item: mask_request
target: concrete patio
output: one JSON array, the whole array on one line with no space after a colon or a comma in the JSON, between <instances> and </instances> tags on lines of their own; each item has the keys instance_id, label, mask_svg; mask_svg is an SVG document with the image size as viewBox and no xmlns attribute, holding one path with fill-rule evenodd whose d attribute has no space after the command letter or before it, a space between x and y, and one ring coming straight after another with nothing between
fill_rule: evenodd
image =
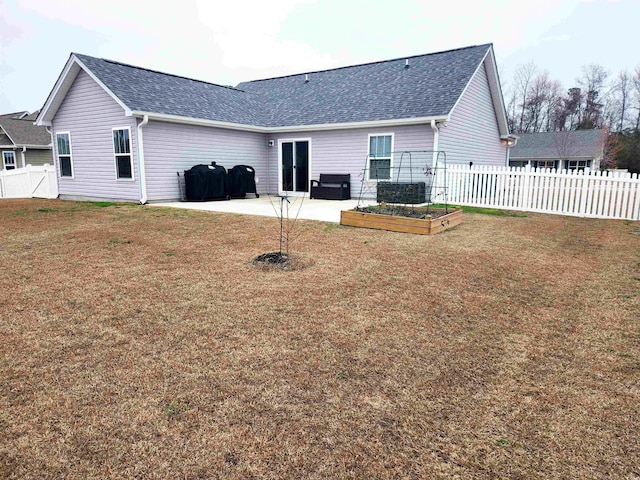
<instances>
[{"instance_id":1,"label":"concrete patio","mask_svg":"<svg viewBox=\"0 0 640 480\"><path fill-rule=\"evenodd\" d=\"M280 197L261 194L260 198L235 199L228 201L188 202L172 202L154 203L149 206L157 206L199 210L204 211L219 212L276 217L280 216ZM300 197L289 197L289 218L297 217L301 219L315 220L336 223L340 223L340 211L354 209L358 204L357 199L339 201L312 199ZM376 203L372 200L367 203L367 205Z\"/></svg>"}]
</instances>

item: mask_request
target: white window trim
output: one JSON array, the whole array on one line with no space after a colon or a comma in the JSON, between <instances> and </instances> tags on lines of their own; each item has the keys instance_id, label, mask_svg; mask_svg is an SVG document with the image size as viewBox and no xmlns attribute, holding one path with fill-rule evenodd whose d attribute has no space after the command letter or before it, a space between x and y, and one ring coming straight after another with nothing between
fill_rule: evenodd
<instances>
[{"instance_id":1,"label":"white window trim","mask_svg":"<svg viewBox=\"0 0 640 480\"><path fill-rule=\"evenodd\" d=\"M115 177L116 181L121 182L131 182L135 181L135 171L134 164L133 145L131 127L127 126L121 126L119 127L113 127L111 133L111 141L114 161ZM130 158L131 168L131 178L119 178L118 173L117 156L123 156L127 154L116 154L115 149L115 144L114 142L113 133L118 130L129 130L129 147L130 153L128 154Z\"/></svg>"},{"instance_id":2,"label":"white window trim","mask_svg":"<svg viewBox=\"0 0 640 480\"><path fill-rule=\"evenodd\" d=\"M72 146L71 135L70 131L60 131L55 133L55 143L54 147L55 149L59 172L59 178L64 179L75 179L75 171L73 159L73 151ZM62 166L60 160L60 155L58 149L58 140L57 142L58 135L64 135L64 134L68 135L69 143L69 154L71 170L71 176L62 176Z\"/></svg>"},{"instance_id":3,"label":"white window trim","mask_svg":"<svg viewBox=\"0 0 640 480\"><path fill-rule=\"evenodd\" d=\"M393 157L395 136L393 132L388 133L369 133L367 141L367 152L366 175L366 181L371 182L385 181L389 181L393 180ZM370 147L370 141L371 137L377 137L379 136L391 136L391 141L390 164L390 177L388 180L384 179L371 179L370 176L371 172L370 163L371 156ZM388 157L376 157L376 159L380 158L384 159Z\"/></svg>"},{"instance_id":4,"label":"white window trim","mask_svg":"<svg viewBox=\"0 0 640 480\"><path fill-rule=\"evenodd\" d=\"M13 156L13 169L17 169L17 158L15 154L15 151L11 150L3 150L2 153L2 169L7 169L6 161L5 157L5 153L11 153Z\"/></svg>"},{"instance_id":5,"label":"white window trim","mask_svg":"<svg viewBox=\"0 0 640 480\"><path fill-rule=\"evenodd\" d=\"M590 169L592 164L592 160L588 159L573 160L569 159L564 161L563 169L569 171L578 171L588 169ZM570 164L575 162L576 166L571 168ZM584 163L584 166L580 166L580 163Z\"/></svg>"}]
</instances>

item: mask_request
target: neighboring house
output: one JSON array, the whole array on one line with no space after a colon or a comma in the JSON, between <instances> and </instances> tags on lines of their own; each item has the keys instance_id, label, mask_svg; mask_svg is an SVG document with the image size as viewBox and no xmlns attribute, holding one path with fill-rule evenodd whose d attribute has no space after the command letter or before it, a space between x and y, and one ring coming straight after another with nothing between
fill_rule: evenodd
<instances>
[{"instance_id":1,"label":"neighboring house","mask_svg":"<svg viewBox=\"0 0 640 480\"><path fill-rule=\"evenodd\" d=\"M260 192L301 194L308 191L311 178L317 179L320 173L351 173L354 192L359 185L359 175L367 165L380 179L389 178L396 159L392 152L445 150L449 163L507 165L509 134L493 49L489 43L450 51L242 83L232 88L78 54L71 55L39 115L36 124L52 128L60 197L72 199L108 199L146 202L180 198L176 173L202 163L216 162L228 168L236 164L252 165L260 178Z\"/></svg>"},{"instance_id":2,"label":"neighboring house","mask_svg":"<svg viewBox=\"0 0 640 480\"><path fill-rule=\"evenodd\" d=\"M587 168L594 170L599 169L601 160L603 156L605 130L594 129L592 130L584 130L518 134L518 139L516 145L510 148L509 165L519 167L528 165L535 168L550 168L562 170L583 170Z\"/></svg>"},{"instance_id":3,"label":"neighboring house","mask_svg":"<svg viewBox=\"0 0 640 480\"><path fill-rule=\"evenodd\" d=\"M35 165L53 164L51 136L45 127L34 126L39 110L31 114L27 112L18 112L11 114L0 115L0 162L0 169L9 170L24 167L28 165Z\"/></svg>"}]
</instances>

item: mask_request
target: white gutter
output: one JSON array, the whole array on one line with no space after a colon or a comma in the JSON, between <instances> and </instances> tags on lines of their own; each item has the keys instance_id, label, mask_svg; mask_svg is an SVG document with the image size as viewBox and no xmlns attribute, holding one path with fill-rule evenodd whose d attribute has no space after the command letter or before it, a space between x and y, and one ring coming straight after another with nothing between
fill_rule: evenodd
<instances>
[{"instance_id":1,"label":"white gutter","mask_svg":"<svg viewBox=\"0 0 640 480\"><path fill-rule=\"evenodd\" d=\"M146 173L145 172L144 150L143 143L143 134L142 129L147 125L149 121L149 115L144 115L142 121L138 124L137 129L137 148L139 168L140 180L140 188L141 194L140 203L143 204L147 203Z\"/></svg>"},{"instance_id":2,"label":"white gutter","mask_svg":"<svg viewBox=\"0 0 640 480\"><path fill-rule=\"evenodd\" d=\"M26 159L25 154L26 150L26 146L23 146L21 152L22 166L23 168L26 167Z\"/></svg>"},{"instance_id":3,"label":"white gutter","mask_svg":"<svg viewBox=\"0 0 640 480\"><path fill-rule=\"evenodd\" d=\"M447 120L447 116L406 118L399 119L367 121L361 122L350 122L327 124L301 125L296 125L277 127L269 127L241 124L173 115L141 111L132 111L132 115L139 117L147 116L153 120L164 121L176 123L206 126L262 133L276 133L349 129L384 127L403 125L408 125L427 124L434 120L443 122Z\"/></svg>"}]
</instances>

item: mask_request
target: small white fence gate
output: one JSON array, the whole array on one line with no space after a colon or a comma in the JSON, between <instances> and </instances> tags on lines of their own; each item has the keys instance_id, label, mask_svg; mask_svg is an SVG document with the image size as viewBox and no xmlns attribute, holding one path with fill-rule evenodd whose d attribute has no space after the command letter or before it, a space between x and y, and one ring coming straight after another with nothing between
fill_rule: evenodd
<instances>
[{"instance_id":1,"label":"small white fence gate","mask_svg":"<svg viewBox=\"0 0 640 480\"><path fill-rule=\"evenodd\" d=\"M474 206L598 218L640 220L640 179L638 175L626 172L588 171L590 170L569 172L552 169L534 169L530 167L509 167L449 165L445 173L448 198L448 203L459 205Z\"/></svg>"},{"instance_id":2,"label":"small white fence gate","mask_svg":"<svg viewBox=\"0 0 640 480\"><path fill-rule=\"evenodd\" d=\"M58 189L56 171L53 165L35 166L28 165L24 168L9 170L0 170L0 198L57 198L58 194Z\"/></svg>"}]
</instances>

